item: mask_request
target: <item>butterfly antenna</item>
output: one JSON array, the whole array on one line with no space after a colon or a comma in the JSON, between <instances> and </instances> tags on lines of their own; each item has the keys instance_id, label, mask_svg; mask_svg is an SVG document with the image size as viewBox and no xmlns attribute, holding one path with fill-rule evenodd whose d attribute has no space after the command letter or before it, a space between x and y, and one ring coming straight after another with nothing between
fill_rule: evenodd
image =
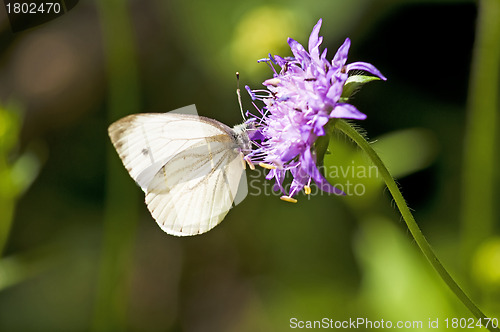
<instances>
[{"instance_id":1,"label":"butterfly antenna","mask_svg":"<svg viewBox=\"0 0 500 332\"><path fill-rule=\"evenodd\" d=\"M236 72L237 84L237 89L236 91L238 99L239 107L240 107L240 111L244 121L246 121L246 118L243 111L241 97L240 89L239 84L239 72Z\"/></svg>"}]
</instances>

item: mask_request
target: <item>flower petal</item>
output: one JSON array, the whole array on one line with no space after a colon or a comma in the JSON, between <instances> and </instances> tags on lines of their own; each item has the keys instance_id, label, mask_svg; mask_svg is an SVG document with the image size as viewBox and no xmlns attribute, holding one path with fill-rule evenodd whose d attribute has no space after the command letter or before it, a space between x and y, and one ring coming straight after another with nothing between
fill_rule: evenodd
<instances>
[{"instance_id":1,"label":"flower petal","mask_svg":"<svg viewBox=\"0 0 500 332\"><path fill-rule=\"evenodd\" d=\"M294 56L297 60L302 62L302 61L307 59L308 58L308 54L302 45L298 42L291 38L288 38L288 43L291 49Z\"/></svg>"},{"instance_id":2,"label":"flower petal","mask_svg":"<svg viewBox=\"0 0 500 332\"><path fill-rule=\"evenodd\" d=\"M340 195L345 195L345 193L333 186L325 179L317 168L315 161L311 153L311 149L307 149L302 156L301 154L301 167L304 167L306 171L314 180L317 186L323 191Z\"/></svg>"},{"instance_id":3,"label":"flower petal","mask_svg":"<svg viewBox=\"0 0 500 332\"><path fill-rule=\"evenodd\" d=\"M327 48L325 48L322 53L320 58L322 59L326 59L327 52Z\"/></svg>"},{"instance_id":4,"label":"flower petal","mask_svg":"<svg viewBox=\"0 0 500 332\"><path fill-rule=\"evenodd\" d=\"M383 80L387 80L387 79L376 67L369 63L363 62L353 62L355 63L348 64L346 67L347 71L354 70L361 70L372 74L376 76L377 76Z\"/></svg>"},{"instance_id":5,"label":"flower petal","mask_svg":"<svg viewBox=\"0 0 500 332\"><path fill-rule=\"evenodd\" d=\"M315 120L313 125L314 125L313 129L313 133L317 136L324 136L325 134L324 126L329 120L328 116L318 116Z\"/></svg>"},{"instance_id":6,"label":"flower petal","mask_svg":"<svg viewBox=\"0 0 500 332\"><path fill-rule=\"evenodd\" d=\"M367 116L363 113L362 113L354 106L350 104L344 104L346 103L342 104L337 104L334 108L330 114L331 119L332 118L340 118L353 119L362 120L366 119Z\"/></svg>"},{"instance_id":7,"label":"flower petal","mask_svg":"<svg viewBox=\"0 0 500 332\"><path fill-rule=\"evenodd\" d=\"M329 89L326 96L331 102L336 103L342 94L343 88L343 84L340 84L342 83L337 81L333 83L333 84Z\"/></svg>"},{"instance_id":8,"label":"flower petal","mask_svg":"<svg viewBox=\"0 0 500 332\"><path fill-rule=\"evenodd\" d=\"M347 60L348 53L350 46L351 42L349 38L346 38L346 39L341 47L339 48L332 61L332 65L335 67L343 67L345 64Z\"/></svg>"},{"instance_id":9,"label":"flower petal","mask_svg":"<svg viewBox=\"0 0 500 332\"><path fill-rule=\"evenodd\" d=\"M307 173L303 168L299 166L300 167L293 168L290 170L292 174L293 178L293 180L290 187L290 191L289 196L292 197L297 193L302 190L302 189L308 182L310 178L310 177Z\"/></svg>"},{"instance_id":10,"label":"flower petal","mask_svg":"<svg viewBox=\"0 0 500 332\"><path fill-rule=\"evenodd\" d=\"M312 58L315 59L319 57L319 47L323 39L323 37L319 37L319 33L322 23L322 19L319 19L317 23L314 27L309 38L309 42L308 46L309 52Z\"/></svg>"}]
</instances>

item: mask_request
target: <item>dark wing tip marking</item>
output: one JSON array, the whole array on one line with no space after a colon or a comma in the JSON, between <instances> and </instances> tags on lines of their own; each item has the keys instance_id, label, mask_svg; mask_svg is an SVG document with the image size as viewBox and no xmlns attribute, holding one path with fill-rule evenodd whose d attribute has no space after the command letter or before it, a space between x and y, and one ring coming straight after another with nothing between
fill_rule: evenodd
<instances>
[{"instance_id":1,"label":"dark wing tip marking","mask_svg":"<svg viewBox=\"0 0 500 332\"><path fill-rule=\"evenodd\" d=\"M114 142L114 147L115 145L116 150L121 150L123 146L124 143L120 140Z\"/></svg>"}]
</instances>

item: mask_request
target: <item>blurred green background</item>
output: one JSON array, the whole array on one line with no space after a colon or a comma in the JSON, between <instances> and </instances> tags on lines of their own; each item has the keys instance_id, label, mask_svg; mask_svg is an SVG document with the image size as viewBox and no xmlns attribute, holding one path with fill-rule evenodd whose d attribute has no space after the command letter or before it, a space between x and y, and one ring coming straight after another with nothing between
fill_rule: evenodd
<instances>
[{"instance_id":1,"label":"blurred green background","mask_svg":"<svg viewBox=\"0 0 500 332\"><path fill-rule=\"evenodd\" d=\"M498 205L498 135L494 134L498 123L498 30L488 14L494 14L499 1L443 1L339 0L239 1L148 0L91 2L82 0L72 11L54 21L13 35L4 15L0 21L0 331L288 331L291 318L306 320L364 318L372 320L423 321L441 319L440 330L444 330L444 318L470 317L418 250L379 178L341 179L361 182L366 190L364 196L298 196L299 204L288 204L271 195L250 195L227 215L223 223L205 235L188 238L173 237L163 233L152 219L143 202L143 195L121 164L107 136L108 124L126 114L144 112L164 112L195 103L199 113L232 126L242 121L236 97L236 70L241 74L241 84L255 88L272 75L266 65L255 62L268 54L291 55L285 38L292 37L305 45L315 21L323 17L322 33L330 59L347 36L353 41L348 62L367 61L379 68L389 81L368 84L352 101L369 119L359 123L393 172L421 228L445 266L486 314L500 319L500 247ZM329 156L340 166L369 165L368 159L345 138L338 136L336 152ZM250 97L243 95L244 109L251 109Z\"/></svg>"}]
</instances>

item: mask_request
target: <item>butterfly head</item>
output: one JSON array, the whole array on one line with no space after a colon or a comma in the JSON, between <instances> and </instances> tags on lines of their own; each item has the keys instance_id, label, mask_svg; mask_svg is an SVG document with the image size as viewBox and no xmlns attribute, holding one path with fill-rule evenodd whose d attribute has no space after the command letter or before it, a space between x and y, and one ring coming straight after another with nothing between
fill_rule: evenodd
<instances>
[{"instance_id":1,"label":"butterfly head","mask_svg":"<svg viewBox=\"0 0 500 332\"><path fill-rule=\"evenodd\" d=\"M252 142L254 135L258 132L257 125L255 119L251 119L241 124L233 127L233 131L239 148L241 152L246 155L252 151Z\"/></svg>"}]
</instances>

